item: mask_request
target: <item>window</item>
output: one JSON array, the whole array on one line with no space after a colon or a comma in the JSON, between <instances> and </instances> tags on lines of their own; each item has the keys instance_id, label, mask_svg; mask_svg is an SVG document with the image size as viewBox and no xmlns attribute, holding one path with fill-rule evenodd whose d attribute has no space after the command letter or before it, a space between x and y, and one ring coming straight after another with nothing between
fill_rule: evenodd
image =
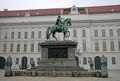
<instances>
[{"instance_id":1,"label":"window","mask_svg":"<svg viewBox=\"0 0 120 81\"><path fill-rule=\"evenodd\" d=\"M37 63L39 66L40 59L41 58L37 58Z\"/></svg>"},{"instance_id":2,"label":"window","mask_svg":"<svg viewBox=\"0 0 120 81\"><path fill-rule=\"evenodd\" d=\"M105 37L105 29L102 29L102 37Z\"/></svg>"},{"instance_id":3,"label":"window","mask_svg":"<svg viewBox=\"0 0 120 81\"><path fill-rule=\"evenodd\" d=\"M120 52L120 42L118 42L118 49Z\"/></svg>"},{"instance_id":4,"label":"window","mask_svg":"<svg viewBox=\"0 0 120 81\"><path fill-rule=\"evenodd\" d=\"M115 57L112 57L112 64L116 64L116 60Z\"/></svg>"},{"instance_id":5,"label":"window","mask_svg":"<svg viewBox=\"0 0 120 81\"><path fill-rule=\"evenodd\" d=\"M20 52L20 44L17 44L17 52Z\"/></svg>"},{"instance_id":6,"label":"window","mask_svg":"<svg viewBox=\"0 0 120 81\"><path fill-rule=\"evenodd\" d=\"M41 48L39 44L38 45L38 52L40 52L40 48Z\"/></svg>"},{"instance_id":7,"label":"window","mask_svg":"<svg viewBox=\"0 0 120 81\"><path fill-rule=\"evenodd\" d=\"M7 39L7 37L8 33L6 31L5 33L5 37L3 38Z\"/></svg>"},{"instance_id":8,"label":"window","mask_svg":"<svg viewBox=\"0 0 120 81\"><path fill-rule=\"evenodd\" d=\"M13 52L13 44L10 44L10 52Z\"/></svg>"},{"instance_id":9,"label":"window","mask_svg":"<svg viewBox=\"0 0 120 81\"><path fill-rule=\"evenodd\" d=\"M110 37L113 37L113 30L111 28L110 31L109 29Z\"/></svg>"},{"instance_id":10,"label":"window","mask_svg":"<svg viewBox=\"0 0 120 81\"><path fill-rule=\"evenodd\" d=\"M26 12L25 15L27 17L31 16L30 15L30 12Z\"/></svg>"},{"instance_id":11,"label":"window","mask_svg":"<svg viewBox=\"0 0 120 81\"><path fill-rule=\"evenodd\" d=\"M11 39L14 39L14 32L11 32Z\"/></svg>"},{"instance_id":12,"label":"window","mask_svg":"<svg viewBox=\"0 0 120 81\"><path fill-rule=\"evenodd\" d=\"M18 32L18 39L22 38L21 37L21 32Z\"/></svg>"},{"instance_id":13,"label":"window","mask_svg":"<svg viewBox=\"0 0 120 81\"><path fill-rule=\"evenodd\" d=\"M117 36L120 36L120 29L117 29Z\"/></svg>"},{"instance_id":14,"label":"window","mask_svg":"<svg viewBox=\"0 0 120 81\"><path fill-rule=\"evenodd\" d=\"M82 30L82 37L86 37L86 31L84 30Z\"/></svg>"},{"instance_id":15,"label":"window","mask_svg":"<svg viewBox=\"0 0 120 81\"><path fill-rule=\"evenodd\" d=\"M7 48L7 44L3 44L3 52L6 52Z\"/></svg>"},{"instance_id":16,"label":"window","mask_svg":"<svg viewBox=\"0 0 120 81\"><path fill-rule=\"evenodd\" d=\"M73 32L73 37L76 38L77 36L76 29L74 29Z\"/></svg>"},{"instance_id":17,"label":"window","mask_svg":"<svg viewBox=\"0 0 120 81\"><path fill-rule=\"evenodd\" d=\"M31 38L34 38L34 31L32 31L31 34Z\"/></svg>"},{"instance_id":18,"label":"window","mask_svg":"<svg viewBox=\"0 0 120 81\"><path fill-rule=\"evenodd\" d=\"M95 37L98 37L98 30L94 30L94 33Z\"/></svg>"},{"instance_id":19,"label":"window","mask_svg":"<svg viewBox=\"0 0 120 81\"><path fill-rule=\"evenodd\" d=\"M27 39L28 35L28 32L25 32L24 34L24 38Z\"/></svg>"},{"instance_id":20,"label":"window","mask_svg":"<svg viewBox=\"0 0 120 81\"><path fill-rule=\"evenodd\" d=\"M83 41L83 50L85 53L86 49L86 41Z\"/></svg>"},{"instance_id":21,"label":"window","mask_svg":"<svg viewBox=\"0 0 120 81\"><path fill-rule=\"evenodd\" d=\"M87 62L87 58L85 57L83 57L83 64L85 64L86 66Z\"/></svg>"},{"instance_id":22,"label":"window","mask_svg":"<svg viewBox=\"0 0 120 81\"><path fill-rule=\"evenodd\" d=\"M34 52L34 44L31 44L31 52Z\"/></svg>"},{"instance_id":23,"label":"window","mask_svg":"<svg viewBox=\"0 0 120 81\"><path fill-rule=\"evenodd\" d=\"M107 42L103 42L103 51L106 51L107 50L106 43Z\"/></svg>"},{"instance_id":24,"label":"window","mask_svg":"<svg viewBox=\"0 0 120 81\"><path fill-rule=\"evenodd\" d=\"M28 51L27 50L27 44L24 44L24 52Z\"/></svg>"},{"instance_id":25,"label":"window","mask_svg":"<svg viewBox=\"0 0 120 81\"><path fill-rule=\"evenodd\" d=\"M95 42L95 51L99 51L99 43L97 42Z\"/></svg>"},{"instance_id":26,"label":"window","mask_svg":"<svg viewBox=\"0 0 120 81\"><path fill-rule=\"evenodd\" d=\"M41 38L42 34L41 36L41 31L38 31L38 38Z\"/></svg>"},{"instance_id":27,"label":"window","mask_svg":"<svg viewBox=\"0 0 120 81\"><path fill-rule=\"evenodd\" d=\"M19 58L16 58L16 64L19 64Z\"/></svg>"},{"instance_id":28,"label":"window","mask_svg":"<svg viewBox=\"0 0 120 81\"><path fill-rule=\"evenodd\" d=\"M114 51L114 42L110 42L111 50L112 51Z\"/></svg>"}]
</instances>

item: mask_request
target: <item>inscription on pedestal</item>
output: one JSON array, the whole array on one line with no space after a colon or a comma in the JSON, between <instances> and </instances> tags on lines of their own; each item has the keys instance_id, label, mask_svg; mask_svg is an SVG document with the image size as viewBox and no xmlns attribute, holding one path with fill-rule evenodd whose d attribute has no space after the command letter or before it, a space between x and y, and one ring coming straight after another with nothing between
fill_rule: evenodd
<instances>
[{"instance_id":1,"label":"inscription on pedestal","mask_svg":"<svg viewBox=\"0 0 120 81\"><path fill-rule=\"evenodd\" d=\"M48 48L48 58L68 58L68 48Z\"/></svg>"}]
</instances>

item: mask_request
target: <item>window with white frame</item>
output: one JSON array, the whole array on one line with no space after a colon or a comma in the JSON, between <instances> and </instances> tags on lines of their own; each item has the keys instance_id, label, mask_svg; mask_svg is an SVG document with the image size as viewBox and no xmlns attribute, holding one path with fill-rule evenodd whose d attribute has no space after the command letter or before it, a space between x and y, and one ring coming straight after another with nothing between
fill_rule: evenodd
<instances>
[{"instance_id":1,"label":"window with white frame","mask_svg":"<svg viewBox=\"0 0 120 81\"><path fill-rule=\"evenodd\" d=\"M113 37L113 29L109 29L110 38L111 37Z\"/></svg>"},{"instance_id":2,"label":"window with white frame","mask_svg":"<svg viewBox=\"0 0 120 81\"><path fill-rule=\"evenodd\" d=\"M106 51L107 49L106 42L103 42L103 51Z\"/></svg>"},{"instance_id":3,"label":"window with white frame","mask_svg":"<svg viewBox=\"0 0 120 81\"><path fill-rule=\"evenodd\" d=\"M16 64L19 64L19 58L16 58Z\"/></svg>"},{"instance_id":4,"label":"window with white frame","mask_svg":"<svg viewBox=\"0 0 120 81\"><path fill-rule=\"evenodd\" d=\"M82 30L82 37L86 37L86 31L84 30Z\"/></svg>"},{"instance_id":5,"label":"window with white frame","mask_svg":"<svg viewBox=\"0 0 120 81\"><path fill-rule=\"evenodd\" d=\"M41 48L39 44L38 45L38 52L40 52Z\"/></svg>"},{"instance_id":6,"label":"window with white frame","mask_svg":"<svg viewBox=\"0 0 120 81\"><path fill-rule=\"evenodd\" d=\"M21 37L21 32L18 32L18 39L22 38Z\"/></svg>"},{"instance_id":7,"label":"window with white frame","mask_svg":"<svg viewBox=\"0 0 120 81\"><path fill-rule=\"evenodd\" d=\"M31 52L34 52L34 44L31 44Z\"/></svg>"},{"instance_id":8,"label":"window with white frame","mask_svg":"<svg viewBox=\"0 0 120 81\"><path fill-rule=\"evenodd\" d=\"M83 52L87 51L86 50L86 41L83 41Z\"/></svg>"},{"instance_id":9,"label":"window with white frame","mask_svg":"<svg viewBox=\"0 0 120 81\"><path fill-rule=\"evenodd\" d=\"M3 44L3 52L6 52L7 48L7 44L5 44L7 43Z\"/></svg>"},{"instance_id":10,"label":"window with white frame","mask_svg":"<svg viewBox=\"0 0 120 81\"><path fill-rule=\"evenodd\" d=\"M99 43L97 42L95 42L95 51L99 51Z\"/></svg>"},{"instance_id":11,"label":"window with white frame","mask_svg":"<svg viewBox=\"0 0 120 81\"><path fill-rule=\"evenodd\" d=\"M27 52L27 44L25 42L24 47L24 52Z\"/></svg>"},{"instance_id":12,"label":"window with white frame","mask_svg":"<svg viewBox=\"0 0 120 81\"><path fill-rule=\"evenodd\" d=\"M41 38L42 34L41 31L38 31L38 38Z\"/></svg>"},{"instance_id":13,"label":"window with white frame","mask_svg":"<svg viewBox=\"0 0 120 81\"><path fill-rule=\"evenodd\" d=\"M11 39L14 39L14 32L11 32Z\"/></svg>"},{"instance_id":14,"label":"window with white frame","mask_svg":"<svg viewBox=\"0 0 120 81\"><path fill-rule=\"evenodd\" d=\"M31 38L34 38L34 31L32 31L31 34Z\"/></svg>"},{"instance_id":15,"label":"window with white frame","mask_svg":"<svg viewBox=\"0 0 120 81\"><path fill-rule=\"evenodd\" d=\"M103 37L107 36L105 34L105 29L102 29L102 37Z\"/></svg>"},{"instance_id":16,"label":"window with white frame","mask_svg":"<svg viewBox=\"0 0 120 81\"><path fill-rule=\"evenodd\" d=\"M94 30L94 33L95 37L98 37L98 30Z\"/></svg>"},{"instance_id":17,"label":"window with white frame","mask_svg":"<svg viewBox=\"0 0 120 81\"><path fill-rule=\"evenodd\" d=\"M5 32L4 40L5 39L7 39L8 33L9 32Z\"/></svg>"},{"instance_id":18,"label":"window with white frame","mask_svg":"<svg viewBox=\"0 0 120 81\"><path fill-rule=\"evenodd\" d=\"M112 64L116 64L116 60L115 57L112 57Z\"/></svg>"},{"instance_id":19,"label":"window with white frame","mask_svg":"<svg viewBox=\"0 0 120 81\"><path fill-rule=\"evenodd\" d=\"M114 42L110 42L111 51L112 51L116 50L114 48Z\"/></svg>"},{"instance_id":20,"label":"window with white frame","mask_svg":"<svg viewBox=\"0 0 120 81\"><path fill-rule=\"evenodd\" d=\"M27 39L28 37L28 32L25 32L24 34L24 38Z\"/></svg>"},{"instance_id":21,"label":"window with white frame","mask_svg":"<svg viewBox=\"0 0 120 81\"><path fill-rule=\"evenodd\" d=\"M20 52L20 44L17 44L17 50L15 51Z\"/></svg>"},{"instance_id":22,"label":"window with white frame","mask_svg":"<svg viewBox=\"0 0 120 81\"><path fill-rule=\"evenodd\" d=\"M10 46L10 52L13 52L13 43L11 43Z\"/></svg>"}]
</instances>

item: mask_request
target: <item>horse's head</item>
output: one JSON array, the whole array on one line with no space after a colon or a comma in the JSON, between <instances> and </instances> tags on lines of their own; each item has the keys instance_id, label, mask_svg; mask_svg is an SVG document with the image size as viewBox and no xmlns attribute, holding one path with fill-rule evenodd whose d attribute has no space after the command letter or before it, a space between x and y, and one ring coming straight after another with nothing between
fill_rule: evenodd
<instances>
[{"instance_id":1,"label":"horse's head","mask_svg":"<svg viewBox=\"0 0 120 81\"><path fill-rule=\"evenodd\" d=\"M71 26L72 25L71 20L72 19L68 18L64 20L63 24L65 24Z\"/></svg>"}]
</instances>

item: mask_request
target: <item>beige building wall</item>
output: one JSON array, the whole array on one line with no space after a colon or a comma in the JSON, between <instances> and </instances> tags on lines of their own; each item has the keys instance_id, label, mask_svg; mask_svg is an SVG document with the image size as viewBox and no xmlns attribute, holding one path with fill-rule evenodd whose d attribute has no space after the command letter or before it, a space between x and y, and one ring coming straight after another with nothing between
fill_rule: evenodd
<instances>
[{"instance_id":1,"label":"beige building wall","mask_svg":"<svg viewBox=\"0 0 120 81\"><path fill-rule=\"evenodd\" d=\"M94 14L90 15L86 14L85 15L81 14L77 15L64 15L61 17L66 18L71 18L72 20L72 26L69 27L70 35L70 37L65 39L68 40L77 41L78 43L78 45L76 51L76 56L79 57L79 65L87 69L91 68L89 67L88 58L91 57L93 61L96 56L100 56L104 55L107 57L108 63L108 69L111 69L120 70L120 51L118 46L118 42L120 42L120 37L118 36L117 35L117 29L120 29L120 13L105 13L103 14ZM5 58L5 59L9 56L11 56L13 60L13 63L12 68L15 69L19 69L19 65L21 65L21 61L22 57L26 56L28 60L28 68L30 68L30 58L32 58L35 60L35 64L37 67L37 58L41 58L41 51L38 52L38 43L45 41L46 41L46 37L45 39L47 26L54 25L56 20L57 16L36 16L34 17L18 17L0 18L0 56ZM82 52L80 52L80 48L82 44L83 41L87 42L86 43L86 51ZM63 34L58 34L57 32L56 36L59 40L63 40ZM103 42L106 41L107 51L103 51L103 47L102 42ZM99 46L99 51L96 52L95 49L95 42L98 42ZM114 51L111 51L110 41L114 42ZM14 46L13 51L14 52L10 52L10 45L12 42ZM102 29L106 29L105 30L106 37L102 37ZM110 29L114 30L113 31L113 37L110 37L109 30ZM94 34L94 30L98 30L98 37L95 37ZM87 59L87 64L83 64L83 58L86 57ZM28 37L26 40L24 37L24 33L27 32L28 32ZM27 50L28 51L24 52L24 46L25 42L27 45ZM115 57L116 64L112 64L112 57ZM20 44L20 52L17 52L17 44ZM7 52L3 52L4 46L2 45L7 44L6 51ZM85 30L86 37L82 37L82 31ZM31 44L34 44L34 50L32 53L31 50ZM11 39L11 32L14 32L14 39ZM34 38L31 38L31 32L34 31ZM41 31L41 38L38 38L38 32ZM19 40L18 37L18 32L21 32L21 37ZM16 58L19 58L19 64L16 64ZM76 37L73 36L73 31L75 30L76 32ZM7 37L5 40L5 32L7 32ZM55 40L52 38L51 36L51 40Z\"/></svg>"}]
</instances>

